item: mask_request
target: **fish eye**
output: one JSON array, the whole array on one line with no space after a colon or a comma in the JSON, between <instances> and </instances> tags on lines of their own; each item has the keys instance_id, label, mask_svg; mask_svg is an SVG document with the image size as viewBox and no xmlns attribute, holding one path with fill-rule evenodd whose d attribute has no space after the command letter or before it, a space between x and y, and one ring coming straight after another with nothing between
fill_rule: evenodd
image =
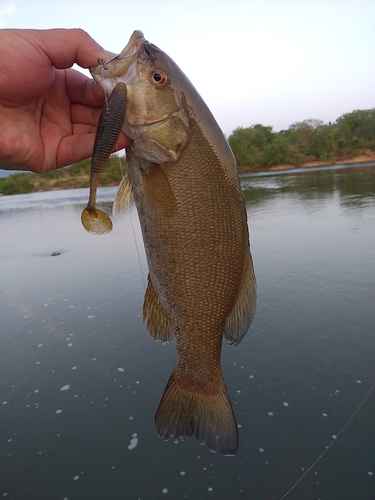
<instances>
[{"instance_id":1,"label":"fish eye","mask_svg":"<svg viewBox=\"0 0 375 500\"><path fill-rule=\"evenodd\" d=\"M167 76L163 71L159 70L155 71L154 71L152 75L153 80L156 85L160 86L164 85L167 81Z\"/></svg>"}]
</instances>

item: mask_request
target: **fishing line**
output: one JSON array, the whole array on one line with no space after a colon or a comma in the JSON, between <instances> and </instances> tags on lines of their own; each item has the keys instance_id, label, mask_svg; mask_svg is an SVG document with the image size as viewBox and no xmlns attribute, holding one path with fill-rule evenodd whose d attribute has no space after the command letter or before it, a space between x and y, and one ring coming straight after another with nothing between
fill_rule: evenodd
<instances>
[{"instance_id":1,"label":"fishing line","mask_svg":"<svg viewBox=\"0 0 375 500\"><path fill-rule=\"evenodd\" d=\"M138 259L138 262L142 278L142 281L145 289L146 289L145 274L142 265L142 260L140 255L139 246L138 246L136 234L132 216L132 211L130 208L129 213L133 236L133 238L135 245L136 250ZM124 176L121 162L120 157L118 157L122 174Z\"/></svg>"},{"instance_id":2,"label":"fishing line","mask_svg":"<svg viewBox=\"0 0 375 500\"><path fill-rule=\"evenodd\" d=\"M132 217L132 213L130 211L130 219L132 228L133 236L137 253L139 266L140 268L142 279L144 288L146 289L145 277L142 265L139 249L135 232L135 230Z\"/></svg>"},{"instance_id":3,"label":"fishing line","mask_svg":"<svg viewBox=\"0 0 375 500\"><path fill-rule=\"evenodd\" d=\"M99 65L101 65L101 71L102 75L101 76L104 82L104 78L105 78L103 74L104 72L107 68L105 65L104 60L100 58L97 59ZM106 92L104 91L105 101L105 105L107 108L108 101L108 97Z\"/></svg>"},{"instance_id":4,"label":"fishing line","mask_svg":"<svg viewBox=\"0 0 375 500\"><path fill-rule=\"evenodd\" d=\"M119 164L120 166L121 176L124 177L123 167L121 161L121 159L119 155L117 155ZM116 143L116 147L118 150L118 146Z\"/></svg>"},{"instance_id":5,"label":"fishing line","mask_svg":"<svg viewBox=\"0 0 375 500\"><path fill-rule=\"evenodd\" d=\"M282 500L286 498L304 478L313 468L320 460L329 450L338 439L339 436L341 435L351 422L361 408L367 400L373 390L375 386L375 379L374 382L369 390L359 405L353 413L345 424L341 429L333 440L311 465L289 490L278 500Z\"/></svg>"}]
</instances>

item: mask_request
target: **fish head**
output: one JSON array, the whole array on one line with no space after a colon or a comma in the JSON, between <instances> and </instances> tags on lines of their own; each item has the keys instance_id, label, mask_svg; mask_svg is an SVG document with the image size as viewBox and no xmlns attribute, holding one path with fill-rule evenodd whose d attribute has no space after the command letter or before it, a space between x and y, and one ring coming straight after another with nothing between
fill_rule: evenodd
<instances>
[{"instance_id":1,"label":"fish head","mask_svg":"<svg viewBox=\"0 0 375 500\"><path fill-rule=\"evenodd\" d=\"M186 77L168 55L146 40L141 31L135 31L124 49L119 55L97 67L89 68L94 80L103 88L107 95L111 94L117 83L124 82L126 86L126 112L123 130L134 142L133 146L138 156L154 162L161 163L169 161L176 161L185 147L190 137L188 112L186 112L180 87L181 78Z\"/></svg>"}]
</instances>

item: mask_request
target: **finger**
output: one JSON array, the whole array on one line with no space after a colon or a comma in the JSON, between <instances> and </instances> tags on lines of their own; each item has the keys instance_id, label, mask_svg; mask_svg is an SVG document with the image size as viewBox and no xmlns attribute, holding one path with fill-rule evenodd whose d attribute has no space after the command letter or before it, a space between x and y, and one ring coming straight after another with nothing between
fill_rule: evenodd
<instances>
[{"instance_id":1,"label":"finger","mask_svg":"<svg viewBox=\"0 0 375 500\"><path fill-rule=\"evenodd\" d=\"M89 158L92 154L93 147L95 139L95 133L85 133L87 134L74 135L68 136L61 140L57 156L57 168L59 168L70 165L82 160ZM117 151L126 147L130 144L131 140L122 132L119 138L114 151ZM82 126L78 125L74 125L74 131L78 130Z\"/></svg>"},{"instance_id":2,"label":"finger","mask_svg":"<svg viewBox=\"0 0 375 500\"><path fill-rule=\"evenodd\" d=\"M71 102L88 106L97 107L102 107L105 101L104 92L96 82L82 73L73 69L67 69L65 72L65 79L67 92Z\"/></svg>"},{"instance_id":3,"label":"finger","mask_svg":"<svg viewBox=\"0 0 375 500\"><path fill-rule=\"evenodd\" d=\"M106 60L112 56L111 52L106 51L82 29L53 29L49 30L34 30L35 35L40 47L49 58L53 66L60 69L70 68L75 63L84 68L98 65L98 58Z\"/></svg>"},{"instance_id":4,"label":"finger","mask_svg":"<svg viewBox=\"0 0 375 500\"><path fill-rule=\"evenodd\" d=\"M91 126L95 128L97 127L102 109L102 106L98 107L93 107L80 104L71 104L70 118L72 125L79 124L84 124L88 126Z\"/></svg>"},{"instance_id":5,"label":"finger","mask_svg":"<svg viewBox=\"0 0 375 500\"><path fill-rule=\"evenodd\" d=\"M102 108L93 108L86 106L77 104L71 107L71 121L73 125L73 131L74 135L81 134L92 133L96 133L97 128ZM122 132L119 139L119 149L129 146L132 140L129 138Z\"/></svg>"}]
</instances>

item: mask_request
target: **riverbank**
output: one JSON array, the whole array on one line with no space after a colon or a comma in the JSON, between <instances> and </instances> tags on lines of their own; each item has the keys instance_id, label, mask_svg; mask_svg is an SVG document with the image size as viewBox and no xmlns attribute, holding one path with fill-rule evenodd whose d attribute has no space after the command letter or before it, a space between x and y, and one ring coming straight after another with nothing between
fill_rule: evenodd
<instances>
[{"instance_id":1,"label":"riverbank","mask_svg":"<svg viewBox=\"0 0 375 500\"><path fill-rule=\"evenodd\" d=\"M0 195L20 194L80 188L89 188L90 180L91 158L88 158L69 167L46 172L42 174L33 174L29 172L18 172L10 175L4 178L0 178ZM112 155L109 159L101 174L99 182L99 186L105 186L118 185L126 168L126 163L125 158Z\"/></svg>"},{"instance_id":2,"label":"riverbank","mask_svg":"<svg viewBox=\"0 0 375 500\"><path fill-rule=\"evenodd\" d=\"M356 156L343 159L339 160L338 159L330 162L324 161L312 161L304 163L300 166L296 166L291 164L280 164L272 166L266 169L268 171L273 171L294 169L301 168L317 167L335 165L363 163L366 162L375 162L375 151L366 151Z\"/></svg>"},{"instance_id":3,"label":"riverbank","mask_svg":"<svg viewBox=\"0 0 375 500\"><path fill-rule=\"evenodd\" d=\"M0 195L22 194L34 192L41 192L63 190L79 188L88 188L90 181L90 160L85 160L82 165L75 165L71 167L41 174L32 174L24 172L13 174L0 180ZM370 150L366 150L355 156L342 159L337 159L331 162L317 161L310 161L298 166L291 164L280 164L258 170L242 169L238 172L242 174L258 172L278 171L335 165L365 163L375 163L375 152ZM117 157L112 159L102 173L99 186L114 186L118 185L126 168L126 162L124 157L120 159Z\"/></svg>"}]
</instances>

